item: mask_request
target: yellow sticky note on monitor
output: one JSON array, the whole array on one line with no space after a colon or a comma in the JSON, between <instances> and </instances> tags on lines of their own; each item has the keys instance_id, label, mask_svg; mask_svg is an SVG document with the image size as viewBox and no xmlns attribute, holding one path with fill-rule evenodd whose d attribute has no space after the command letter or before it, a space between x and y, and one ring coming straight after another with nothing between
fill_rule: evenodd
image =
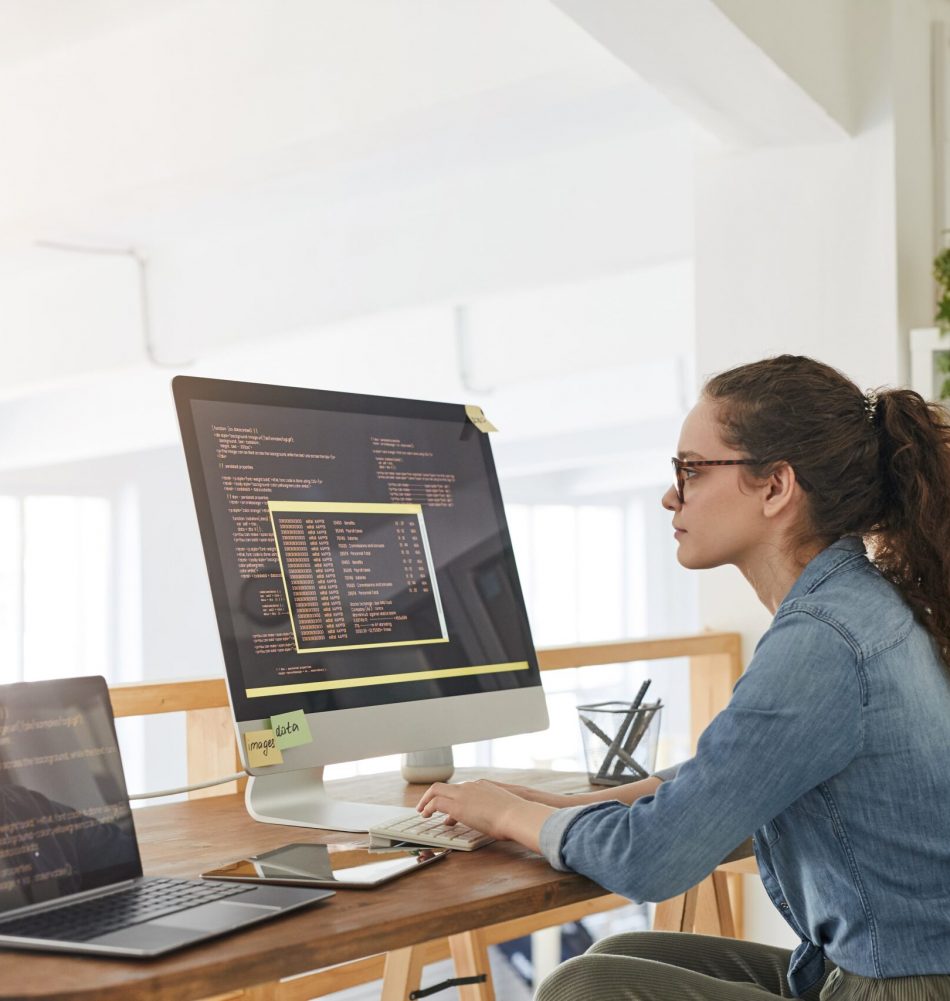
<instances>
[{"instance_id":1,"label":"yellow sticky note on monitor","mask_svg":"<svg viewBox=\"0 0 950 1001\"><path fill-rule=\"evenodd\" d=\"M281 750L311 743L313 739L303 710L298 710L270 717L272 730L275 737L277 748Z\"/></svg>"},{"instance_id":2,"label":"yellow sticky note on monitor","mask_svg":"<svg viewBox=\"0 0 950 1001\"><path fill-rule=\"evenodd\" d=\"M496 432L498 430L486 417L481 407L474 405L465 405L465 411L468 418L478 429L484 433Z\"/></svg>"},{"instance_id":3,"label":"yellow sticky note on monitor","mask_svg":"<svg viewBox=\"0 0 950 1001\"><path fill-rule=\"evenodd\" d=\"M273 730L261 730L244 733L244 737L249 767L263 767L282 763L283 759L281 751L277 744L275 735Z\"/></svg>"}]
</instances>

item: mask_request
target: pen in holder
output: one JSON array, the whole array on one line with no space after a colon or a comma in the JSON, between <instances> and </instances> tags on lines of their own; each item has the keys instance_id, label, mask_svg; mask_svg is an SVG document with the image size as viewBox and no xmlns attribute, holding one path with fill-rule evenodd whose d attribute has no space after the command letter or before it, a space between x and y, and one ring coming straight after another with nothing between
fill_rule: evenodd
<instances>
[{"instance_id":1,"label":"pen in holder","mask_svg":"<svg viewBox=\"0 0 950 1001\"><path fill-rule=\"evenodd\" d=\"M581 726L582 740L589 779L592 784L611 786L639 780L652 774L655 764L662 702L646 703L636 700L632 703L612 701L577 707Z\"/></svg>"}]
</instances>

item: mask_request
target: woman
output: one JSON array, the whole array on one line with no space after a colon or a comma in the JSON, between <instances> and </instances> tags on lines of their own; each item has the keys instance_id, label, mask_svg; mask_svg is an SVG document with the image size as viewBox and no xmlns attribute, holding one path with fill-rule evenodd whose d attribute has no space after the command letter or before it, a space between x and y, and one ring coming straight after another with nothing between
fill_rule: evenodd
<instances>
[{"instance_id":1,"label":"woman","mask_svg":"<svg viewBox=\"0 0 950 1001\"><path fill-rule=\"evenodd\" d=\"M431 786L418 806L541 851L557 869L575 870L634 900L662 901L694 885L750 835L767 893L802 941L794 951L706 936L643 933L614 936L560 967L539 988L538 999L735 1000L798 996L810 999L950 999L950 426L946 413L907 389L866 394L836 370L804 357L782 356L735 368L711 379L682 427L675 482L662 501L671 514L680 564L693 570L735 564L774 617L725 710L706 728L692 760L642 782L581 797L552 796L486 782Z\"/></svg>"}]
</instances>

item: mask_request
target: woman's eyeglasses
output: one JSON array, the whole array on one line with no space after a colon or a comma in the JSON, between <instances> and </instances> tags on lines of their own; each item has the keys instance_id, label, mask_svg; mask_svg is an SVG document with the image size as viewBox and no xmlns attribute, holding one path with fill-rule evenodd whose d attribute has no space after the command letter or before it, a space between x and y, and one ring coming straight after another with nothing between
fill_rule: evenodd
<instances>
[{"instance_id":1,"label":"woman's eyeglasses","mask_svg":"<svg viewBox=\"0 0 950 1001\"><path fill-rule=\"evenodd\" d=\"M756 465L761 464L759 460L749 458L743 459L715 460L681 460L672 456L671 461L674 467L676 492L680 503L685 504L684 487L686 480L686 472L694 467L711 466Z\"/></svg>"}]
</instances>

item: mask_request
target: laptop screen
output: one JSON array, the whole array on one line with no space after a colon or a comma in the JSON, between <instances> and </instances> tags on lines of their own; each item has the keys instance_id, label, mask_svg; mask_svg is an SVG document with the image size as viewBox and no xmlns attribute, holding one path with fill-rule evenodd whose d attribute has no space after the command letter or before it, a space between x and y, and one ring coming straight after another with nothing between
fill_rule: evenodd
<instances>
[{"instance_id":1,"label":"laptop screen","mask_svg":"<svg viewBox=\"0 0 950 1001\"><path fill-rule=\"evenodd\" d=\"M103 678L91 677L0 686L0 913L141 876L141 865L107 690Z\"/></svg>"}]
</instances>

